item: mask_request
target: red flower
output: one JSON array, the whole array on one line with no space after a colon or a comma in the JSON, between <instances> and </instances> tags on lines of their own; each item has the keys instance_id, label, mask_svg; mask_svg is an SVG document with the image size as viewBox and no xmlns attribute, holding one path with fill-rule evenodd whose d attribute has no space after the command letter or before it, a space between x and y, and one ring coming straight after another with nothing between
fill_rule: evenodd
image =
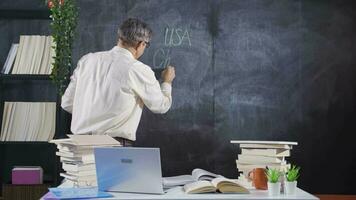
<instances>
[{"instance_id":1,"label":"red flower","mask_svg":"<svg viewBox=\"0 0 356 200\"><path fill-rule=\"evenodd\" d=\"M54 5L53 0L48 0L47 5L50 10ZM64 0L57 0L60 6L62 6L64 4Z\"/></svg>"},{"instance_id":2,"label":"red flower","mask_svg":"<svg viewBox=\"0 0 356 200\"><path fill-rule=\"evenodd\" d=\"M55 4L51 1L53 0L48 0L47 5L50 10L54 5Z\"/></svg>"}]
</instances>

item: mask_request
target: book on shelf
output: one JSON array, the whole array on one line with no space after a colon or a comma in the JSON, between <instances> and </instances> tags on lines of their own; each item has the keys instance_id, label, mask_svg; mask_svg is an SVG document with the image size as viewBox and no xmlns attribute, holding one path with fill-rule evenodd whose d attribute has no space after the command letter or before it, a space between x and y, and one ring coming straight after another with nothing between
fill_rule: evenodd
<instances>
[{"instance_id":1,"label":"book on shelf","mask_svg":"<svg viewBox=\"0 0 356 200\"><path fill-rule=\"evenodd\" d=\"M4 105L0 139L2 141L47 141L51 140L54 136L55 132L56 108L56 102L5 102Z\"/></svg>"},{"instance_id":2,"label":"book on shelf","mask_svg":"<svg viewBox=\"0 0 356 200\"><path fill-rule=\"evenodd\" d=\"M242 148L241 150L241 154L246 155L266 156L275 157L286 157L290 156L290 150L288 149L254 149Z\"/></svg>"},{"instance_id":3,"label":"book on shelf","mask_svg":"<svg viewBox=\"0 0 356 200\"><path fill-rule=\"evenodd\" d=\"M189 194L206 193L216 192L225 193L236 193L247 194L250 192L245 187L239 184L236 180L228 179L224 177L218 177L216 178L215 178L210 181L206 180L202 180L190 183L187 184L183 186L184 191Z\"/></svg>"},{"instance_id":4,"label":"book on shelf","mask_svg":"<svg viewBox=\"0 0 356 200\"><path fill-rule=\"evenodd\" d=\"M197 168L193 170L191 174L187 175L181 175L177 176L165 177L163 179L163 187L166 188L172 188L172 187L185 185L185 184L194 182L202 180L206 180L210 181L215 178L219 177L223 177L221 175L215 174L211 172L202 169Z\"/></svg>"},{"instance_id":5,"label":"book on shelf","mask_svg":"<svg viewBox=\"0 0 356 200\"><path fill-rule=\"evenodd\" d=\"M19 44L14 43L12 44L10 49L6 60L2 70L1 73L5 74L9 74L11 70L14 63L14 62L17 52Z\"/></svg>"},{"instance_id":6,"label":"book on shelf","mask_svg":"<svg viewBox=\"0 0 356 200\"><path fill-rule=\"evenodd\" d=\"M18 46L16 56L11 72L13 74L50 74L52 66L53 61L53 57L55 54L54 49L51 47L55 45L52 36L28 35L21 35Z\"/></svg>"}]
</instances>

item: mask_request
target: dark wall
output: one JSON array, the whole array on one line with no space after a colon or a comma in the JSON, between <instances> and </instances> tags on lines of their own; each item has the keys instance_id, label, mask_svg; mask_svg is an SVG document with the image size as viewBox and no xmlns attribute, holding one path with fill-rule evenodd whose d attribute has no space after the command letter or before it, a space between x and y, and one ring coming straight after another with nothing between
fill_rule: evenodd
<instances>
[{"instance_id":1,"label":"dark wall","mask_svg":"<svg viewBox=\"0 0 356 200\"><path fill-rule=\"evenodd\" d=\"M74 63L86 53L111 49L116 43L116 33L119 24L128 17L138 17L150 24L154 31L151 47L147 49L141 60L156 70L170 63L176 67L176 79L173 86L173 104L171 109L166 115L155 115L145 109L137 134L137 146L156 146L161 148L163 172L165 176L190 173L193 168L199 167L232 177L237 177L235 162L239 149L229 142L233 139L269 140L291 140L300 143L292 151L290 161L302 167L302 175L298 184L302 188L313 193L355 193L356 182L352 180L356 175L355 115L356 69L356 21L356 4L353 0L335 1L321 1L239 0L193 0L149 0L143 1L121 0L78 0L80 16L73 58ZM0 63L4 62L11 42L0 42L8 45L0 49ZM0 22L2 31L5 25L12 27L12 22ZM8 38L14 37L11 32L6 32ZM5 32L1 31L1 38Z\"/></svg>"}]
</instances>

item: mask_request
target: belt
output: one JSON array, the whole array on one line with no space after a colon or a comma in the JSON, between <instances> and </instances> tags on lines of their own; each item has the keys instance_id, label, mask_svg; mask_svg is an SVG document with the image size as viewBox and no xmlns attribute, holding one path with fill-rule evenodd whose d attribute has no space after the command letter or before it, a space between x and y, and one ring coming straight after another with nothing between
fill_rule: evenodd
<instances>
[{"instance_id":1,"label":"belt","mask_svg":"<svg viewBox=\"0 0 356 200\"><path fill-rule=\"evenodd\" d=\"M129 147L133 146L133 144L134 142L125 138L119 137L113 137L114 139L121 143L121 145L125 147Z\"/></svg>"}]
</instances>

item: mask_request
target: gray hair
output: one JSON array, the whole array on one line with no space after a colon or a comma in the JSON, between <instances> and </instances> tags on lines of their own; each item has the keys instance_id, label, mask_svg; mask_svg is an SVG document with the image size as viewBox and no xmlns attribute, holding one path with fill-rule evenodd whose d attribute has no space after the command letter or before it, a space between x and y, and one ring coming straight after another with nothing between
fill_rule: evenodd
<instances>
[{"instance_id":1,"label":"gray hair","mask_svg":"<svg viewBox=\"0 0 356 200\"><path fill-rule=\"evenodd\" d=\"M150 40L152 35L152 31L148 25L142 21L138 19L133 18L129 18L122 23L118 30L118 37L124 44L129 46L132 47L136 46L140 41L149 42Z\"/></svg>"}]
</instances>

